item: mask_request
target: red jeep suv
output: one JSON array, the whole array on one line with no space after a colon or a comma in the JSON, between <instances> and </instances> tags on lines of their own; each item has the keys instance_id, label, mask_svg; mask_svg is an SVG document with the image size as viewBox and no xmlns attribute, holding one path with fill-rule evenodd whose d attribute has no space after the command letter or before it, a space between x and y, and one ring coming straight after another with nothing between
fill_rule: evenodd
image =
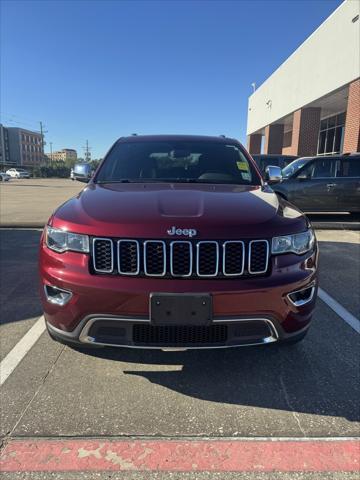
<instances>
[{"instance_id":1,"label":"red jeep suv","mask_svg":"<svg viewBox=\"0 0 360 480\"><path fill-rule=\"evenodd\" d=\"M47 327L52 338L71 345L91 345L170 349L231 347L279 342L296 342L304 337L309 326L316 299L318 251L315 236L307 218L296 207L277 197L268 184L279 179L277 167L269 167L268 183L264 182L253 160L237 140L224 137L186 136L134 136L119 139L109 151L94 176L78 196L61 205L50 218L41 238L40 257L41 295Z\"/></svg>"}]
</instances>

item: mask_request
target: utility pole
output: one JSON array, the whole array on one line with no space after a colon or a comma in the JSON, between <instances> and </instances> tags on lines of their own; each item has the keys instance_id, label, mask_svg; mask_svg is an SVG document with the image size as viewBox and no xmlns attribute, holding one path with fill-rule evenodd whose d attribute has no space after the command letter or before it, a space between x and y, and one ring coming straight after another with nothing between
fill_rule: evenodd
<instances>
[{"instance_id":1,"label":"utility pole","mask_svg":"<svg viewBox=\"0 0 360 480\"><path fill-rule=\"evenodd\" d=\"M90 154L91 147L89 147L89 144L87 139L86 141L86 145L87 146L83 147L85 153L84 156L85 162L90 162L91 160L91 152Z\"/></svg>"},{"instance_id":2,"label":"utility pole","mask_svg":"<svg viewBox=\"0 0 360 480\"><path fill-rule=\"evenodd\" d=\"M45 157L44 152L44 145L47 143L44 140L44 134L49 132L44 130L44 126L42 121L39 121L40 125L41 143L41 150L43 161Z\"/></svg>"},{"instance_id":3,"label":"utility pole","mask_svg":"<svg viewBox=\"0 0 360 480\"><path fill-rule=\"evenodd\" d=\"M53 161L52 148L53 142L49 142L50 146L50 157L51 161Z\"/></svg>"}]
</instances>

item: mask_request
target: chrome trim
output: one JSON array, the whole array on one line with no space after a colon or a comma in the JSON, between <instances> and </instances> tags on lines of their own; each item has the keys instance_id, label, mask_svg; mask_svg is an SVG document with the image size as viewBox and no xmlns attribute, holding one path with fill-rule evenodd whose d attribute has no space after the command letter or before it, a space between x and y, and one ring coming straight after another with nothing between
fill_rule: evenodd
<instances>
[{"instance_id":1,"label":"chrome trim","mask_svg":"<svg viewBox=\"0 0 360 480\"><path fill-rule=\"evenodd\" d=\"M150 323L149 320L140 319L115 317L100 316L98 317L94 317L87 321L80 332L79 339L82 343L104 346L127 348L161 350L182 348L180 350L205 349L210 349L229 348L251 346L273 343L279 340L279 335L273 322L267 318L244 318L238 319L234 318L230 319L214 319L212 324L257 321L262 321L266 323L270 331L270 335L257 342L234 345L211 346L181 347L154 346L132 345L126 345L97 342L95 338L88 335L88 333L92 325L97 321L105 320L135 322ZM53 330L63 333L62 331L51 326Z\"/></svg>"},{"instance_id":2,"label":"chrome trim","mask_svg":"<svg viewBox=\"0 0 360 480\"><path fill-rule=\"evenodd\" d=\"M146 276L158 277L162 277L166 275L166 244L164 241L160 240L146 240L143 244L143 248L144 268L144 272ZM163 248L164 258L164 264L163 272L160 274L147 273L147 266L146 257L147 245L151 243L162 244Z\"/></svg>"},{"instance_id":3,"label":"chrome trim","mask_svg":"<svg viewBox=\"0 0 360 480\"><path fill-rule=\"evenodd\" d=\"M167 242L163 240L138 240L126 238L126 239L115 240L103 237L95 237L92 241L92 260L94 271L101 273L111 273L115 271L117 274L127 276L137 276L143 274L148 277L163 277L167 275L173 278L187 278L191 277L206 278L220 277L222 273L224 277L238 277L242 276L247 268L250 275L260 275L264 273L268 270L271 248L269 241L265 239L250 240L247 246L243 240L204 240L200 241L180 240L174 240L169 242L170 248L168 252ZM173 266L175 257L174 252L174 246L178 243L188 244L190 249L190 260L189 273L182 275L175 275ZM120 247L123 242L135 243L137 250L137 270L134 272L123 271L120 264ZM161 244L164 257L163 271L159 274L153 274L148 271L147 252L147 244ZM208 244L215 244L216 248L216 268L213 274L200 274L201 247ZM226 273L226 269L227 247L233 243L242 245L242 252L243 256L242 265L242 270L235 273ZM108 242L112 246L111 253L111 269L100 269L96 268L96 262L95 249L97 241L103 241ZM257 271L251 269L251 260L253 252L252 245L256 243L265 243L266 247L266 256L265 269ZM220 265L220 246L222 249L222 265ZM142 272L141 258L142 256L144 265ZM170 255L169 264L167 260L168 254ZM113 251L115 246L116 252ZM196 266L194 269L194 262Z\"/></svg>"},{"instance_id":4,"label":"chrome trim","mask_svg":"<svg viewBox=\"0 0 360 480\"><path fill-rule=\"evenodd\" d=\"M293 291L287 294L287 298L291 303L292 304L297 307L303 306L312 301L315 293L316 288L316 284L310 284L304 288L298 289L300 290ZM290 295L300 292L310 289L311 289L310 294L310 295L307 299L303 300L293 301L290 297Z\"/></svg>"},{"instance_id":5,"label":"chrome trim","mask_svg":"<svg viewBox=\"0 0 360 480\"><path fill-rule=\"evenodd\" d=\"M226 319L217 319L219 320L214 319L212 323L231 323L236 322L236 323L244 321L262 321L268 325L271 334L269 337L265 337L262 341L261 344L267 343L271 343L279 340L279 335L276 328L274 324L270 319L266 318L254 318L228 319L224 318Z\"/></svg>"},{"instance_id":6,"label":"chrome trim","mask_svg":"<svg viewBox=\"0 0 360 480\"><path fill-rule=\"evenodd\" d=\"M72 331L66 331L54 326L46 320L48 327L56 334L61 335L70 340L77 340L81 334L82 331L87 324L89 322L93 320L113 320L127 322L135 322L150 323L149 317L130 317L108 314L96 313L94 314L86 315ZM45 316L46 319L46 313Z\"/></svg>"},{"instance_id":7,"label":"chrome trim","mask_svg":"<svg viewBox=\"0 0 360 480\"><path fill-rule=\"evenodd\" d=\"M184 241L181 240L177 241L172 241L170 244L170 274L175 277L179 277L184 278L189 277L192 275L193 267L193 252L192 243L189 241ZM175 244L185 244L189 245L190 258L189 263L189 273L184 275L179 275L174 273L173 270L173 248Z\"/></svg>"},{"instance_id":8,"label":"chrome trim","mask_svg":"<svg viewBox=\"0 0 360 480\"><path fill-rule=\"evenodd\" d=\"M44 284L44 290L46 299L49 303L60 306L65 306L71 299L73 295L71 291L63 289L53 285L48 284ZM47 287L49 287L64 293L68 294L68 296L65 300L61 302L54 300L54 298L49 295L47 291Z\"/></svg>"},{"instance_id":9,"label":"chrome trim","mask_svg":"<svg viewBox=\"0 0 360 480\"><path fill-rule=\"evenodd\" d=\"M224 276L238 276L243 275L245 266L245 245L243 241L225 241L223 244L223 272ZM238 243L242 245L242 268L241 272L228 274L227 272L226 274L226 245L229 244L236 244Z\"/></svg>"},{"instance_id":10,"label":"chrome trim","mask_svg":"<svg viewBox=\"0 0 360 480\"><path fill-rule=\"evenodd\" d=\"M257 275L258 274L262 274L266 272L268 268L269 260L269 243L266 239L263 239L259 240L252 240L249 242L248 253L248 272L251 274ZM266 265L264 270L258 271L252 271L251 268L252 244L255 243L265 243L266 245Z\"/></svg>"},{"instance_id":11,"label":"chrome trim","mask_svg":"<svg viewBox=\"0 0 360 480\"><path fill-rule=\"evenodd\" d=\"M113 242L111 239L102 237L95 237L94 239L93 237L92 248L92 253L93 267L96 272L103 273L109 273L113 272L114 268L114 257L113 246ZM95 242L99 240L109 242L111 246L111 270L105 269L107 270L101 269L97 269L95 263Z\"/></svg>"},{"instance_id":12,"label":"chrome trim","mask_svg":"<svg viewBox=\"0 0 360 480\"><path fill-rule=\"evenodd\" d=\"M117 260L118 270L119 274L132 276L133 275L138 275L140 272L140 246L139 241L130 239L122 239L117 241ZM121 270L120 259L120 245L122 242L135 243L137 248L137 268L136 272L129 272L123 271Z\"/></svg>"},{"instance_id":13,"label":"chrome trim","mask_svg":"<svg viewBox=\"0 0 360 480\"><path fill-rule=\"evenodd\" d=\"M204 278L209 277L214 277L218 275L219 267L219 245L217 241L199 241L196 245L197 254L196 257L196 272L197 276ZM214 274L200 274L199 271L200 250L200 245L203 244L215 244L216 246L216 269Z\"/></svg>"},{"instance_id":14,"label":"chrome trim","mask_svg":"<svg viewBox=\"0 0 360 480\"><path fill-rule=\"evenodd\" d=\"M87 321L82 329L79 335L79 341L86 343L91 343L99 345L113 345L111 344L104 344L97 342L94 338L89 336L88 333L90 329L95 322L104 320L109 321L121 322L121 321L134 323L135 322L146 323L150 323L150 320L139 319L133 318L129 318L113 317L113 318L98 316L100 317L94 317Z\"/></svg>"}]
</instances>

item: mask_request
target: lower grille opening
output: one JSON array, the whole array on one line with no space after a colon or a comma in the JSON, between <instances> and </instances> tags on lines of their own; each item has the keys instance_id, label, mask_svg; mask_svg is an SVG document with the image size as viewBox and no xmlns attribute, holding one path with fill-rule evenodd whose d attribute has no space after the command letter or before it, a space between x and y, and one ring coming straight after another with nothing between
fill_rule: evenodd
<instances>
[{"instance_id":1,"label":"lower grille opening","mask_svg":"<svg viewBox=\"0 0 360 480\"><path fill-rule=\"evenodd\" d=\"M126 339L126 328L120 324L114 321L98 321L93 324L90 329L88 335L96 339L96 342L101 343L111 344L124 343L124 339Z\"/></svg>"},{"instance_id":2,"label":"lower grille opening","mask_svg":"<svg viewBox=\"0 0 360 480\"><path fill-rule=\"evenodd\" d=\"M251 320L253 321L246 321L240 322L234 326L233 335L237 338L241 338L245 340L250 340L248 339L256 340L260 340L272 336L272 332L269 327L267 323L263 321Z\"/></svg>"},{"instance_id":3,"label":"lower grille opening","mask_svg":"<svg viewBox=\"0 0 360 480\"><path fill-rule=\"evenodd\" d=\"M186 348L191 347L205 347L205 348L268 343L276 340L278 336L274 326L262 319L248 319L240 321L229 320L229 323L215 323L208 325L154 325L140 321L136 323L122 319L111 319L100 318L95 320L86 333L86 337L90 343L104 344L112 346L129 346L161 348L174 347Z\"/></svg>"},{"instance_id":4,"label":"lower grille opening","mask_svg":"<svg viewBox=\"0 0 360 480\"><path fill-rule=\"evenodd\" d=\"M143 324L133 325L133 342L137 345L163 345L170 346L218 344L224 344L227 340L227 333L228 329L227 325L195 326L190 325L186 326L155 326Z\"/></svg>"}]
</instances>

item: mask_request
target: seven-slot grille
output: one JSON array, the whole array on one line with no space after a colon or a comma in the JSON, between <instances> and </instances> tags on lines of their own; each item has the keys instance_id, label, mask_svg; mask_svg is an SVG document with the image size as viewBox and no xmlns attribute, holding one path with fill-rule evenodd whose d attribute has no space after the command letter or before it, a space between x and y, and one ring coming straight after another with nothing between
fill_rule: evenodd
<instances>
[{"instance_id":1,"label":"seven-slot grille","mask_svg":"<svg viewBox=\"0 0 360 480\"><path fill-rule=\"evenodd\" d=\"M180 240L176 241L148 240L143 241L130 239L115 240L104 238L94 238L92 252L92 268L95 273L108 273L129 276L137 276L190 278L235 277L245 275L253 275L266 274L268 270L269 258L269 242L265 240L237 241L190 241Z\"/></svg>"}]
</instances>

